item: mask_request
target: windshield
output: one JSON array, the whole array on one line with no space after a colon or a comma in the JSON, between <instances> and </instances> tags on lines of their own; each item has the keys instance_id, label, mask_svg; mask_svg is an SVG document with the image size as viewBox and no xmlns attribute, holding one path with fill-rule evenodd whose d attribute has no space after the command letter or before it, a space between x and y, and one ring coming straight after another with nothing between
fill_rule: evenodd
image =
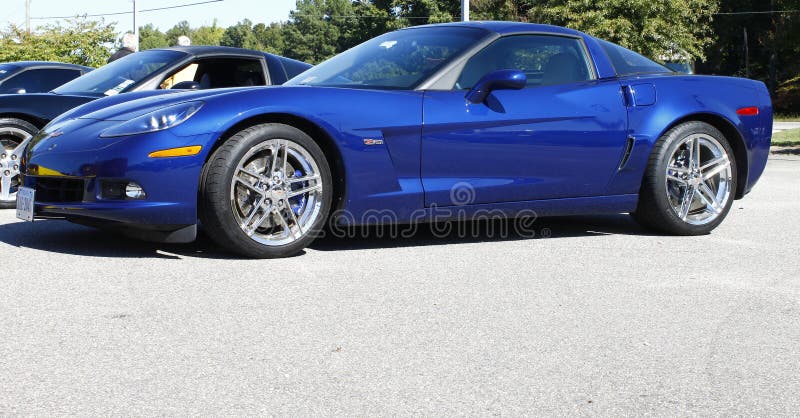
<instances>
[{"instance_id":1,"label":"windshield","mask_svg":"<svg viewBox=\"0 0 800 418\"><path fill-rule=\"evenodd\" d=\"M10 75L20 67L10 64L0 64L0 80L4 79Z\"/></svg>"},{"instance_id":2,"label":"windshield","mask_svg":"<svg viewBox=\"0 0 800 418\"><path fill-rule=\"evenodd\" d=\"M129 88L151 75L180 60L187 55L183 52L167 50L149 50L128 55L98 69L90 72L63 85L53 91L58 94L82 93L87 94L100 94L109 96L124 92Z\"/></svg>"},{"instance_id":3,"label":"windshield","mask_svg":"<svg viewBox=\"0 0 800 418\"><path fill-rule=\"evenodd\" d=\"M452 26L408 29L388 33L365 42L314 67L287 82L286 85L303 85L337 87L384 89L411 89L421 83L454 58L488 34L484 29Z\"/></svg>"}]
</instances>

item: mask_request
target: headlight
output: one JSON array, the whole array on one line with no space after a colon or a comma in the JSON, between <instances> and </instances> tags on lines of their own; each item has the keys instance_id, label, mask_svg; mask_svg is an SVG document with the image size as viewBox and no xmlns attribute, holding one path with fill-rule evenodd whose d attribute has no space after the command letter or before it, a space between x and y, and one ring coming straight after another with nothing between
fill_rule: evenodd
<instances>
[{"instance_id":1,"label":"headlight","mask_svg":"<svg viewBox=\"0 0 800 418\"><path fill-rule=\"evenodd\" d=\"M204 103L199 101L187 102L165 107L135 118L112 127L102 132L100 137L114 137L125 136L148 133L160 131L172 128L179 125L187 120L200 110Z\"/></svg>"}]
</instances>

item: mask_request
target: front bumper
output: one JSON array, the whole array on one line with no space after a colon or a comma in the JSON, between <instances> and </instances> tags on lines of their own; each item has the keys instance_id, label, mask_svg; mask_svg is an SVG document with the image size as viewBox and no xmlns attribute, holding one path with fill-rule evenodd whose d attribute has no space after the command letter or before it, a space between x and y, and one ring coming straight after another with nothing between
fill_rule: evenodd
<instances>
[{"instance_id":1,"label":"front bumper","mask_svg":"<svg viewBox=\"0 0 800 418\"><path fill-rule=\"evenodd\" d=\"M212 138L211 134L183 137L177 136L167 131L129 137L109 139L97 138L98 126L104 123L96 121L90 128L94 135L80 129L66 136L36 138L27 149L24 161L22 185L36 190L34 213L37 218L61 218L95 226L134 231L156 231L160 234L186 229L197 225L197 195L201 172ZM145 199L109 198L103 190L104 184L134 182L142 186L146 194ZM203 152L195 156L167 158L151 158L147 155L156 150L202 144ZM172 239L156 239L162 241Z\"/></svg>"}]
</instances>

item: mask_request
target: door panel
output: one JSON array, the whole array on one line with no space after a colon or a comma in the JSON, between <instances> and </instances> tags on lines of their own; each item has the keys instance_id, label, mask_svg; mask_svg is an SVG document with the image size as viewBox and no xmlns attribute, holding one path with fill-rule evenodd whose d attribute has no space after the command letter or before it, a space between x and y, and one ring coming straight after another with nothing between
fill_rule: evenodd
<instances>
[{"instance_id":1,"label":"door panel","mask_svg":"<svg viewBox=\"0 0 800 418\"><path fill-rule=\"evenodd\" d=\"M621 94L620 84L616 81L601 80L514 90L494 91L484 104L467 104L464 90L425 92L421 172L427 205L449 206L455 203L451 197L454 189L469 187L473 193L470 202L474 204L602 195L614 174L625 147L627 117Z\"/></svg>"}]
</instances>

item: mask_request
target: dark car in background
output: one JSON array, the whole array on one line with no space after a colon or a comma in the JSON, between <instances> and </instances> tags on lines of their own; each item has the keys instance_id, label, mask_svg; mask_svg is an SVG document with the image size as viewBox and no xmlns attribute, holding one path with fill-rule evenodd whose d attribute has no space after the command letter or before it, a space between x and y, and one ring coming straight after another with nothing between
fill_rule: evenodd
<instances>
[{"instance_id":1,"label":"dark car in background","mask_svg":"<svg viewBox=\"0 0 800 418\"><path fill-rule=\"evenodd\" d=\"M148 50L131 54L75 79L47 93L18 95L14 94L0 95L0 208L14 207L16 197L14 192L18 184L19 159L24 148L23 143L55 117L82 104L104 97L139 92L194 90L233 87L279 85L308 69L311 65L283 57L257 51L237 48L208 46L193 46Z\"/></svg>"},{"instance_id":2,"label":"dark car in background","mask_svg":"<svg viewBox=\"0 0 800 418\"><path fill-rule=\"evenodd\" d=\"M0 94L15 94L48 92L60 86L93 70L93 68L79 65L53 62L33 61L23 61L21 62L0 63Z\"/></svg>"}]
</instances>

